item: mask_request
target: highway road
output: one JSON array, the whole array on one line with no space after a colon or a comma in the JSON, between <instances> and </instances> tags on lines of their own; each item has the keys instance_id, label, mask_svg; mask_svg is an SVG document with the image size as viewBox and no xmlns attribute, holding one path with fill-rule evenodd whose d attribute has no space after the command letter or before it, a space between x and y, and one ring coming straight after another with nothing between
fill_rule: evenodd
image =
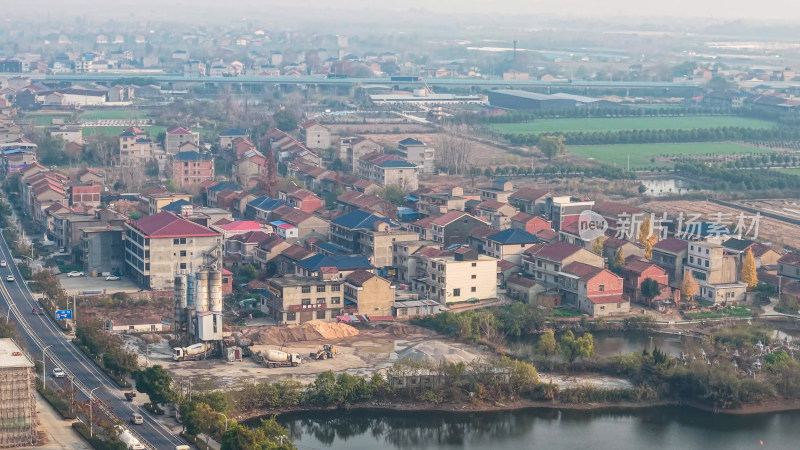
<instances>
[{"instance_id":1,"label":"highway road","mask_svg":"<svg viewBox=\"0 0 800 450\"><path fill-rule=\"evenodd\" d=\"M33 297L15 263L4 237L0 233L0 259L5 259L8 263L8 268L0 268L2 303L4 307L8 307L8 300L13 305L11 310L18 324L18 332L28 341L28 348L33 359L42 359L42 346L48 347L47 354L46 374L49 380L48 385L53 385L52 369L57 365L65 371L68 377L75 377L76 386L82 384L83 398L88 398L88 392L94 389L94 396L104 403L122 420L127 422L131 413L135 411L140 413L146 418L143 425L125 425L141 436L143 445L160 450L173 450L176 445L187 444L183 440L159 423L144 409L125 401L123 393L113 381L65 336L50 315L32 315L31 309L40 305ZM10 273L16 278L16 282L9 282L4 279Z\"/></svg>"}]
</instances>

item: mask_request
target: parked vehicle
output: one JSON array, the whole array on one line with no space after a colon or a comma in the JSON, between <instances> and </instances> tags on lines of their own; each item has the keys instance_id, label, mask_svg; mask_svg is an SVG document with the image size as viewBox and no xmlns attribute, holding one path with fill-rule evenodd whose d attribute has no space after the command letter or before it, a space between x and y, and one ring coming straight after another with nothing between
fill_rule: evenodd
<instances>
[{"instance_id":1,"label":"parked vehicle","mask_svg":"<svg viewBox=\"0 0 800 450\"><path fill-rule=\"evenodd\" d=\"M107 281L118 281L122 278L118 276L108 275L110 276L106 276L105 279Z\"/></svg>"},{"instance_id":2,"label":"parked vehicle","mask_svg":"<svg viewBox=\"0 0 800 450\"><path fill-rule=\"evenodd\" d=\"M15 281L15 277L13 275L9 275L6 277L6 281L9 282L13 282Z\"/></svg>"},{"instance_id":3,"label":"parked vehicle","mask_svg":"<svg viewBox=\"0 0 800 450\"><path fill-rule=\"evenodd\" d=\"M325 344L323 347L315 352L310 353L310 358L317 360L324 360L335 357L338 353L338 349L333 345Z\"/></svg>"},{"instance_id":4,"label":"parked vehicle","mask_svg":"<svg viewBox=\"0 0 800 450\"><path fill-rule=\"evenodd\" d=\"M57 367L53 369L52 373L55 378L64 378L65 376L65 372L60 368Z\"/></svg>"},{"instance_id":5,"label":"parked vehicle","mask_svg":"<svg viewBox=\"0 0 800 450\"><path fill-rule=\"evenodd\" d=\"M84 272L80 271L73 271L68 273L67 272L67 277L81 277L85 276Z\"/></svg>"},{"instance_id":6,"label":"parked vehicle","mask_svg":"<svg viewBox=\"0 0 800 450\"><path fill-rule=\"evenodd\" d=\"M196 343L187 347L177 348L179 347L173 348L173 361L199 360L205 359L211 349L211 346L203 343Z\"/></svg>"},{"instance_id":7,"label":"parked vehicle","mask_svg":"<svg viewBox=\"0 0 800 450\"><path fill-rule=\"evenodd\" d=\"M293 354L277 350L266 350L258 353L259 360L269 368L284 367L296 367L302 363L302 357L298 354Z\"/></svg>"},{"instance_id":8,"label":"parked vehicle","mask_svg":"<svg viewBox=\"0 0 800 450\"><path fill-rule=\"evenodd\" d=\"M127 401L132 402L133 400L136 396L136 392L125 392L124 395Z\"/></svg>"},{"instance_id":9,"label":"parked vehicle","mask_svg":"<svg viewBox=\"0 0 800 450\"><path fill-rule=\"evenodd\" d=\"M143 417L141 414L137 413L132 413L130 417L130 423L138 425L143 424Z\"/></svg>"}]
</instances>

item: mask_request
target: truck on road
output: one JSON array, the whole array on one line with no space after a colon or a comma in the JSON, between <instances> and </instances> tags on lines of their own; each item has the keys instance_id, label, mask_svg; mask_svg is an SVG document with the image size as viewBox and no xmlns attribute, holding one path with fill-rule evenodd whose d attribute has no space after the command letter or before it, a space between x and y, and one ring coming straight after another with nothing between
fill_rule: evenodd
<instances>
[{"instance_id":1,"label":"truck on road","mask_svg":"<svg viewBox=\"0 0 800 450\"><path fill-rule=\"evenodd\" d=\"M212 347L209 344L201 343L197 343L186 347L179 347L173 348L173 360L175 361L198 360L206 359Z\"/></svg>"},{"instance_id":2,"label":"truck on road","mask_svg":"<svg viewBox=\"0 0 800 450\"><path fill-rule=\"evenodd\" d=\"M128 450L145 450L146 448L143 444L130 433L130 431L121 426L117 426L117 428L120 433L118 439L125 444Z\"/></svg>"},{"instance_id":3,"label":"truck on road","mask_svg":"<svg viewBox=\"0 0 800 450\"><path fill-rule=\"evenodd\" d=\"M258 357L260 361L270 368L283 367L296 367L303 362L300 354L293 354L277 350L266 350L258 352Z\"/></svg>"}]
</instances>

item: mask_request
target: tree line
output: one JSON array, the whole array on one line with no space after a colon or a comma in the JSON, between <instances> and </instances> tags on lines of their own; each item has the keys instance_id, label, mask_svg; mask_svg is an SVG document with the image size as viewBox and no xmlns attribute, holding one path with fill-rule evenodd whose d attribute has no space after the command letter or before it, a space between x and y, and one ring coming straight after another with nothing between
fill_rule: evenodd
<instances>
[{"instance_id":1,"label":"tree line","mask_svg":"<svg viewBox=\"0 0 800 450\"><path fill-rule=\"evenodd\" d=\"M677 163L674 168L689 178L709 184L712 190L729 191L761 190L774 189L800 189L800 176L766 169L742 170L715 165L686 163Z\"/></svg>"},{"instance_id":2,"label":"tree line","mask_svg":"<svg viewBox=\"0 0 800 450\"><path fill-rule=\"evenodd\" d=\"M574 108L559 110L507 110L502 114L477 114L467 113L458 115L446 121L456 124L466 124L470 125L529 122L539 119L584 118L611 118L634 117L664 117L693 115L731 115L731 108L726 106L653 106L651 107L627 107L590 109L580 108Z\"/></svg>"}]
</instances>

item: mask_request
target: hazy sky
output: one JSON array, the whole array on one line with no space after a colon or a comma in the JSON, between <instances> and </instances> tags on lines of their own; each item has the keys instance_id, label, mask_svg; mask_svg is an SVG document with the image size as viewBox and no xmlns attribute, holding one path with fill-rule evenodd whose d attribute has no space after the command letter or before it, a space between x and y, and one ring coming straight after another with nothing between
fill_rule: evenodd
<instances>
[{"instance_id":1,"label":"hazy sky","mask_svg":"<svg viewBox=\"0 0 800 450\"><path fill-rule=\"evenodd\" d=\"M209 12L209 21L220 15L264 16L277 9L303 9L310 11L317 8L368 11L405 11L412 9L449 14L455 13L480 14L493 13L579 17L612 21L619 16L647 16L654 18L707 17L711 19L759 19L800 22L800 1L796 0L520 0L348 0L337 2L325 0L102 0L0 0L0 4L14 5L9 8L1 8L8 13L39 14L46 12L52 16L60 14L68 16L91 16L98 14L105 18L114 14L119 20L127 15L139 18L146 17L153 20L164 19L181 10L196 13L203 11Z\"/></svg>"}]
</instances>

